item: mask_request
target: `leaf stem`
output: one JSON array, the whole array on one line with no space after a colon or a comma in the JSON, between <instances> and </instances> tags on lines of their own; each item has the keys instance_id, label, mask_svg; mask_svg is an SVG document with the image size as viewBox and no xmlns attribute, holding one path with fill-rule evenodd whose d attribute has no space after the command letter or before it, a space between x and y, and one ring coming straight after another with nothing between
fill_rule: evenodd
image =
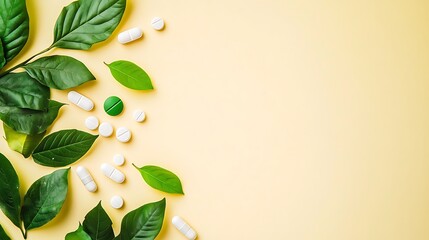
<instances>
[{"instance_id":1,"label":"leaf stem","mask_svg":"<svg viewBox=\"0 0 429 240\"><path fill-rule=\"evenodd\" d=\"M52 46L49 46L51 47L45 49L38 53L32 56L26 60L5 71L0 74L0 78L17 69L25 65L30 61L37 56L38 56L46 52L47 52L52 49Z\"/></svg>"}]
</instances>

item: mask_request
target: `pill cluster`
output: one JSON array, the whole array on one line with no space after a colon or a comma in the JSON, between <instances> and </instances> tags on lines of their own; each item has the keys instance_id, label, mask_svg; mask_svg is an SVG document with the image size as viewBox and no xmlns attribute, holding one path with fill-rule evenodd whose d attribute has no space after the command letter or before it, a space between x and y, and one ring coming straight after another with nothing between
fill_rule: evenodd
<instances>
[{"instance_id":1,"label":"pill cluster","mask_svg":"<svg viewBox=\"0 0 429 240\"><path fill-rule=\"evenodd\" d=\"M143 32L139 27L135 27L124 31L119 34L117 39L119 43L124 44L134 41L142 37L143 36ZM159 17L156 17L151 20L151 24L152 28L158 31L160 31L164 29L165 25L165 23L163 19Z\"/></svg>"}]
</instances>

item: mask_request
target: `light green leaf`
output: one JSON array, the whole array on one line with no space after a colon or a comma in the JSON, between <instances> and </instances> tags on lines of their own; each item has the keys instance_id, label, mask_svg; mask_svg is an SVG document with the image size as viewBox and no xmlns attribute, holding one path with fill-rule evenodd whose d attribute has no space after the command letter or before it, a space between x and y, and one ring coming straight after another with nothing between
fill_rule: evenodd
<instances>
[{"instance_id":1,"label":"light green leaf","mask_svg":"<svg viewBox=\"0 0 429 240\"><path fill-rule=\"evenodd\" d=\"M21 214L25 229L28 230L43 226L54 218L60 211L66 198L68 189L68 175L69 169L62 169L54 172L39 179L31 185L24 198Z\"/></svg>"},{"instance_id":2,"label":"light green leaf","mask_svg":"<svg viewBox=\"0 0 429 240\"><path fill-rule=\"evenodd\" d=\"M50 95L50 91L47 87L42 85L34 79L30 77L27 73L23 72L19 73L10 73L0 78L0 104L11 107L15 107L31 109L36 110L44 110L48 108L49 101Z\"/></svg>"},{"instance_id":3,"label":"light green leaf","mask_svg":"<svg viewBox=\"0 0 429 240\"><path fill-rule=\"evenodd\" d=\"M109 68L114 78L120 83L126 87L137 90L149 90L154 89L150 78L146 72L141 68L135 64L128 61L120 60L107 64L105 63Z\"/></svg>"},{"instance_id":4,"label":"light green leaf","mask_svg":"<svg viewBox=\"0 0 429 240\"><path fill-rule=\"evenodd\" d=\"M121 230L120 235L114 239L129 240L154 240L161 230L164 218L166 203L165 197L162 201L146 204L141 207L126 214L122 221L121 226Z\"/></svg>"},{"instance_id":5,"label":"light green leaf","mask_svg":"<svg viewBox=\"0 0 429 240\"><path fill-rule=\"evenodd\" d=\"M20 211L21 201L19 193L19 180L17 175L12 165L8 159L4 155L0 153L0 208L3 212L12 222L15 226L20 227Z\"/></svg>"},{"instance_id":6,"label":"light green leaf","mask_svg":"<svg viewBox=\"0 0 429 240\"><path fill-rule=\"evenodd\" d=\"M65 240L91 240L91 238L83 229L81 224L79 224L79 226L77 230L73 232L69 233L65 236Z\"/></svg>"},{"instance_id":7,"label":"light green leaf","mask_svg":"<svg viewBox=\"0 0 429 240\"><path fill-rule=\"evenodd\" d=\"M90 211L85 217L83 224L83 228L88 235L90 235L92 240L111 240L115 237L112 226L112 222L111 220L103 208L100 201L97 206Z\"/></svg>"},{"instance_id":8,"label":"light green leaf","mask_svg":"<svg viewBox=\"0 0 429 240\"><path fill-rule=\"evenodd\" d=\"M2 41L4 56L7 62L11 61L22 49L26 43L29 35L29 19L26 6L26 0L0 0L0 37Z\"/></svg>"},{"instance_id":9,"label":"light green leaf","mask_svg":"<svg viewBox=\"0 0 429 240\"><path fill-rule=\"evenodd\" d=\"M67 56L61 56L55 55L41 58L24 66L24 68L30 76L38 81L42 84L51 88L58 89L62 90L72 88L80 85L86 82L91 80L95 80L95 78L88 69L83 63L71 57Z\"/></svg>"},{"instance_id":10,"label":"light green leaf","mask_svg":"<svg viewBox=\"0 0 429 240\"><path fill-rule=\"evenodd\" d=\"M39 133L41 134L29 135L17 132L12 129L5 124L3 124L5 135L6 140L10 149L20 153L26 158L28 158L36 147L40 142L45 134L45 132Z\"/></svg>"},{"instance_id":11,"label":"light green leaf","mask_svg":"<svg viewBox=\"0 0 429 240\"><path fill-rule=\"evenodd\" d=\"M11 240L10 238L6 233L1 225L0 226L0 240Z\"/></svg>"},{"instance_id":12,"label":"light green leaf","mask_svg":"<svg viewBox=\"0 0 429 240\"><path fill-rule=\"evenodd\" d=\"M39 145L37 146L32 155L35 162L39 164L44 166L55 167L60 167L68 165L73 163L78 160L89 150L96 139L97 139L98 135L94 135L74 129L68 130L62 130L51 134L45 137Z\"/></svg>"},{"instance_id":13,"label":"light green leaf","mask_svg":"<svg viewBox=\"0 0 429 240\"><path fill-rule=\"evenodd\" d=\"M134 167L139 171L146 183L152 187L161 191L169 193L173 193L184 194L181 183L180 179L173 173L167 170L160 167L154 166L146 166L139 168L133 164Z\"/></svg>"},{"instance_id":14,"label":"light green leaf","mask_svg":"<svg viewBox=\"0 0 429 240\"><path fill-rule=\"evenodd\" d=\"M79 0L72 3L63 9L55 24L54 35L54 41L51 47L55 47L71 49L78 49L85 50L90 48L94 44L106 40L117 27L124 13L126 5L126 0Z\"/></svg>"},{"instance_id":15,"label":"light green leaf","mask_svg":"<svg viewBox=\"0 0 429 240\"><path fill-rule=\"evenodd\" d=\"M15 131L26 134L31 135L40 134L46 131L46 130L53 122L56 118L58 114L59 110L64 104L51 100L50 99L48 111L40 111L25 109L15 108L17 107L0 106L0 118L4 123Z\"/></svg>"}]
</instances>

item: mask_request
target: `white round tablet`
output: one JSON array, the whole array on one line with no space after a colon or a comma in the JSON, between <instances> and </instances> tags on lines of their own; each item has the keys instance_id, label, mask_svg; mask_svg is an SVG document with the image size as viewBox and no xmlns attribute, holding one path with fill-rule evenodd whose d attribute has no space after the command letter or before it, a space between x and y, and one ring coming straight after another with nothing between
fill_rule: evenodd
<instances>
[{"instance_id":1,"label":"white round tablet","mask_svg":"<svg viewBox=\"0 0 429 240\"><path fill-rule=\"evenodd\" d=\"M145 120L146 116L144 111L137 109L139 110L135 110L133 113L133 117L136 122L143 122Z\"/></svg>"},{"instance_id":2,"label":"white round tablet","mask_svg":"<svg viewBox=\"0 0 429 240\"><path fill-rule=\"evenodd\" d=\"M99 120L94 116L89 116L91 117L86 118L85 122L85 126L89 129L92 130L96 130L98 128L99 124Z\"/></svg>"},{"instance_id":3,"label":"white round tablet","mask_svg":"<svg viewBox=\"0 0 429 240\"><path fill-rule=\"evenodd\" d=\"M131 134L130 130L125 127L119 127L116 132L116 136L117 140L124 143L128 142L131 138Z\"/></svg>"},{"instance_id":4,"label":"white round tablet","mask_svg":"<svg viewBox=\"0 0 429 240\"><path fill-rule=\"evenodd\" d=\"M117 195L116 195L111 198L110 203L113 208L118 209L122 208L122 207L124 203L123 199L121 199L123 198Z\"/></svg>"},{"instance_id":5,"label":"white round tablet","mask_svg":"<svg viewBox=\"0 0 429 240\"><path fill-rule=\"evenodd\" d=\"M99 129L99 134L104 137L108 137L112 135L113 133L113 128L111 124L107 122L104 122L100 124Z\"/></svg>"},{"instance_id":6,"label":"white round tablet","mask_svg":"<svg viewBox=\"0 0 429 240\"><path fill-rule=\"evenodd\" d=\"M156 17L152 19L151 24L152 28L154 28L154 29L159 31L163 29L165 25L164 21L163 19L159 17Z\"/></svg>"},{"instance_id":7,"label":"white round tablet","mask_svg":"<svg viewBox=\"0 0 429 240\"><path fill-rule=\"evenodd\" d=\"M125 160L124 156L121 154L116 154L115 156L114 154L113 160L114 164L118 166L122 166L124 164Z\"/></svg>"}]
</instances>

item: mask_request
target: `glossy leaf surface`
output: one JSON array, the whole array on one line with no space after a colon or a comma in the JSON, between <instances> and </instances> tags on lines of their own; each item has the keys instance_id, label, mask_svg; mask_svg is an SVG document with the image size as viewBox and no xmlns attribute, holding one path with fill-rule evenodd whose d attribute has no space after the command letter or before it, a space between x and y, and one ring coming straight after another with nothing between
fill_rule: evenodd
<instances>
[{"instance_id":1,"label":"glossy leaf surface","mask_svg":"<svg viewBox=\"0 0 429 240\"><path fill-rule=\"evenodd\" d=\"M112 226L112 222L110 218L102 207L101 202L99 202L97 206L90 211L85 217L83 224L83 228L90 236L92 240L111 240L115 237Z\"/></svg>"},{"instance_id":2,"label":"glossy leaf surface","mask_svg":"<svg viewBox=\"0 0 429 240\"><path fill-rule=\"evenodd\" d=\"M20 153L26 158L28 158L40 142L45 134L45 132L38 134L33 135L29 135L17 132L12 129L5 124L3 124L5 135L6 140L10 149Z\"/></svg>"},{"instance_id":3,"label":"glossy leaf surface","mask_svg":"<svg viewBox=\"0 0 429 240\"><path fill-rule=\"evenodd\" d=\"M51 134L45 137L39 145L37 146L32 155L35 162L41 165L52 167L59 167L68 165L80 159L91 147L94 142L98 136L74 129L70 129L68 130L62 130Z\"/></svg>"},{"instance_id":4,"label":"glossy leaf surface","mask_svg":"<svg viewBox=\"0 0 429 240\"><path fill-rule=\"evenodd\" d=\"M86 82L91 80L95 80L95 78L85 65L81 62L71 57L67 56L60 56L56 55L41 58L24 66L24 68L30 76L38 81L42 84L51 88L58 89L62 90L72 88L80 85Z\"/></svg>"},{"instance_id":5,"label":"glossy leaf surface","mask_svg":"<svg viewBox=\"0 0 429 240\"><path fill-rule=\"evenodd\" d=\"M51 100L47 111L41 111L25 109L17 108L16 107L0 106L0 118L4 123L15 131L22 133L31 135L38 134L45 132L47 128L51 125L58 115L59 109L65 104Z\"/></svg>"},{"instance_id":6,"label":"glossy leaf surface","mask_svg":"<svg viewBox=\"0 0 429 240\"><path fill-rule=\"evenodd\" d=\"M120 83L126 87L136 90L147 90L154 89L150 78L146 72L141 68L137 65L129 61L119 60L106 65L108 66L114 78Z\"/></svg>"},{"instance_id":7,"label":"glossy leaf surface","mask_svg":"<svg viewBox=\"0 0 429 240\"><path fill-rule=\"evenodd\" d=\"M24 198L21 214L25 229L28 230L43 226L54 218L60 211L66 198L68 189L68 175L69 169L62 169L54 172L39 179L31 185Z\"/></svg>"},{"instance_id":8,"label":"glossy leaf surface","mask_svg":"<svg viewBox=\"0 0 429 240\"><path fill-rule=\"evenodd\" d=\"M181 183L180 179L173 173L168 170L162 168L157 166L146 166L139 168L134 165L135 167L140 173L147 184L152 187L161 191L169 193L173 193L184 194Z\"/></svg>"},{"instance_id":9,"label":"glossy leaf surface","mask_svg":"<svg viewBox=\"0 0 429 240\"><path fill-rule=\"evenodd\" d=\"M52 45L54 47L85 50L90 48L94 44L106 40L117 27L124 13L126 5L126 0L79 0L72 3L63 9L55 24L54 35L54 41Z\"/></svg>"},{"instance_id":10,"label":"glossy leaf surface","mask_svg":"<svg viewBox=\"0 0 429 240\"><path fill-rule=\"evenodd\" d=\"M65 240L91 240L91 238L83 229L82 225L79 225L78 229L76 231L69 233L65 236Z\"/></svg>"},{"instance_id":11,"label":"glossy leaf surface","mask_svg":"<svg viewBox=\"0 0 429 240\"><path fill-rule=\"evenodd\" d=\"M16 226L20 227L20 211L21 201L19 193L19 180L17 175L12 165L8 159L4 155L0 153L0 208L3 212L12 222Z\"/></svg>"}]
</instances>

